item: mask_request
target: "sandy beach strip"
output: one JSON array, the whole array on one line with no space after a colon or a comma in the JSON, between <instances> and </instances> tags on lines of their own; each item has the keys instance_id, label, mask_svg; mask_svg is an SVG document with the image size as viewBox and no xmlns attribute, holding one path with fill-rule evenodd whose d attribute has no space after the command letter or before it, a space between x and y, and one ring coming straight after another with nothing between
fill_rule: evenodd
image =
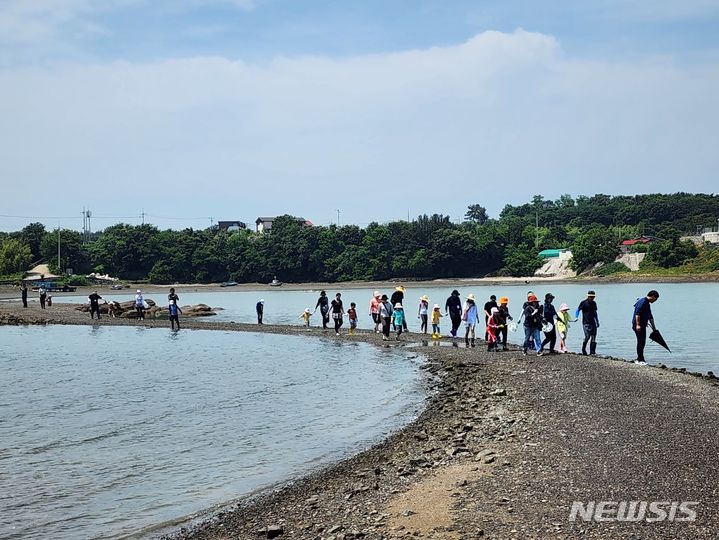
<instances>
[{"instance_id":1,"label":"sandy beach strip","mask_svg":"<svg viewBox=\"0 0 719 540\"><path fill-rule=\"evenodd\" d=\"M182 524L163 537L175 539L252 539L273 537L298 539L407 538L467 539L486 538L714 538L719 537L719 468L715 462L719 451L719 382L712 376L631 364L620 360L572 355L524 356L517 350L489 354L481 343L475 348L445 346L424 346L420 335L411 332L404 343L426 359L423 369L432 374L432 388L424 411L417 420L372 448L342 462ZM43 312L36 306L25 309L14 303L0 303L0 324L98 324L71 306L57 305ZM221 323L183 319L183 329L254 331L315 336L331 334L316 328L308 331L301 327ZM674 515L654 520L616 521L617 504L630 501L662 503L667 510L675 503ZM578 502L584 505L610 503L602 521L570 518L572 505ZM100 325L167 327L168 321L112 319L102 318ZM375 333L360 331L334 339L364 341L380 346L398 346L396 342L384 343ZM675 508L687 501L697 516L693 521L677 520L689 516Z\"/></svg>"}]
</instances>

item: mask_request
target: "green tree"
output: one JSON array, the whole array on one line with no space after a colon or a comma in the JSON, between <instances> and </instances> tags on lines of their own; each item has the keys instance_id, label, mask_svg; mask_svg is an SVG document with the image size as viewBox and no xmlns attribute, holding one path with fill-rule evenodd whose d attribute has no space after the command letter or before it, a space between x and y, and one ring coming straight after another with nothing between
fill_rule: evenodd
<instances>
[{"instance_id":1,"label":"green tree","mask_svg":"<svg viewBox=\"0 0 719 540\"><path fill-rule=\"evenodd\" d=\"M487 213L486 208L478 204L473 204L468 206L468 210L465 214L465 220L479 224L483 224L489 220L489 217Z\"/></svg>"},{"instance_id":2,"label":"green tree","mask_svg":"<svg viewBox=\"0 0 719 540\"><path fill-rule=\"evenodd\" d=\"M29 246L13 238L5 238L0 247L0 274L5 275L13 274L27 270L32 260L32 254Z\"/></svg>"},{"instance_id":3,"label":"green tree","mask_svg":"<svg viewBox=\"0 0 719 540\"><path fill-rule=\"evenodd\" d=\"M585 230L576 238L571 247L573 257L571 263L572 268L579 272L583 271L599 262L606 263L610 263L614 261L619 253L618 244L612 231L605 227L598 225L594 225Z\"/></svg>"}]
</instances>

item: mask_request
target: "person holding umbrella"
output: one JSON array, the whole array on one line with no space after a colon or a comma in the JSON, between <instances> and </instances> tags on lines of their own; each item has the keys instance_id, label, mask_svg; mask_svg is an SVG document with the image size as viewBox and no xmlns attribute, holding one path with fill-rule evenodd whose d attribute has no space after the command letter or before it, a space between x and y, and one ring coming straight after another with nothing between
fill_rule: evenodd
<instances>
[{"instance_id":1,"label":"person holding umbrella","mask_svg":"<svg viewBox=\"0 0 719 540\"><path fill-rule=\"evenodd\" d=\"M647 325L651 325L654 329L654 322L651 310L651 304L655 302L659 297L659 293L655 290L650 290L645 297L637 299L634 305L634 311L632 319L632 327L637 340L637 357L635 363L645 365L644 350L646 344L647 334Z\"/></svg>"}]
</instances>

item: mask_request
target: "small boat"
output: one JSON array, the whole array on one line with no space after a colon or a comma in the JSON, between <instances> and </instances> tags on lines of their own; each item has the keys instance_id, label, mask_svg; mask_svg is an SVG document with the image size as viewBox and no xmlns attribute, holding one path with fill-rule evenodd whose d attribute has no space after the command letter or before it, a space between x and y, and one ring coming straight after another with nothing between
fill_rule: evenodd
<instances>
[{"instance_id":1,"label":"small boat","mask_svg":"<svg viewBox=\"0 0 719 540\"><path fill-rule=\"evenodd\" d=\"M281 281L277 280L276 276L275 276L269 285L274 287L278 287L282 285L283 284Z\"/></svg>"}]
</instances>

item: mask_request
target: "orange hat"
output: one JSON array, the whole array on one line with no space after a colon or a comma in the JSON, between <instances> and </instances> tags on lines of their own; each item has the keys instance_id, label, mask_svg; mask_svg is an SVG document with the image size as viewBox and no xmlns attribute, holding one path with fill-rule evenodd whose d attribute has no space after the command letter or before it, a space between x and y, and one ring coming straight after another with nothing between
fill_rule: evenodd
<instances>
[{"instance_id":1,"label":"orange hat","mask_svg":"<svg viewBox=\"0 0 719 540\"><path fill-rule=\"evenodd\" d=\"M499 301L500 304L508 303L509 301L508 297L501 297Z\"/></svg>"}]
</instances>

